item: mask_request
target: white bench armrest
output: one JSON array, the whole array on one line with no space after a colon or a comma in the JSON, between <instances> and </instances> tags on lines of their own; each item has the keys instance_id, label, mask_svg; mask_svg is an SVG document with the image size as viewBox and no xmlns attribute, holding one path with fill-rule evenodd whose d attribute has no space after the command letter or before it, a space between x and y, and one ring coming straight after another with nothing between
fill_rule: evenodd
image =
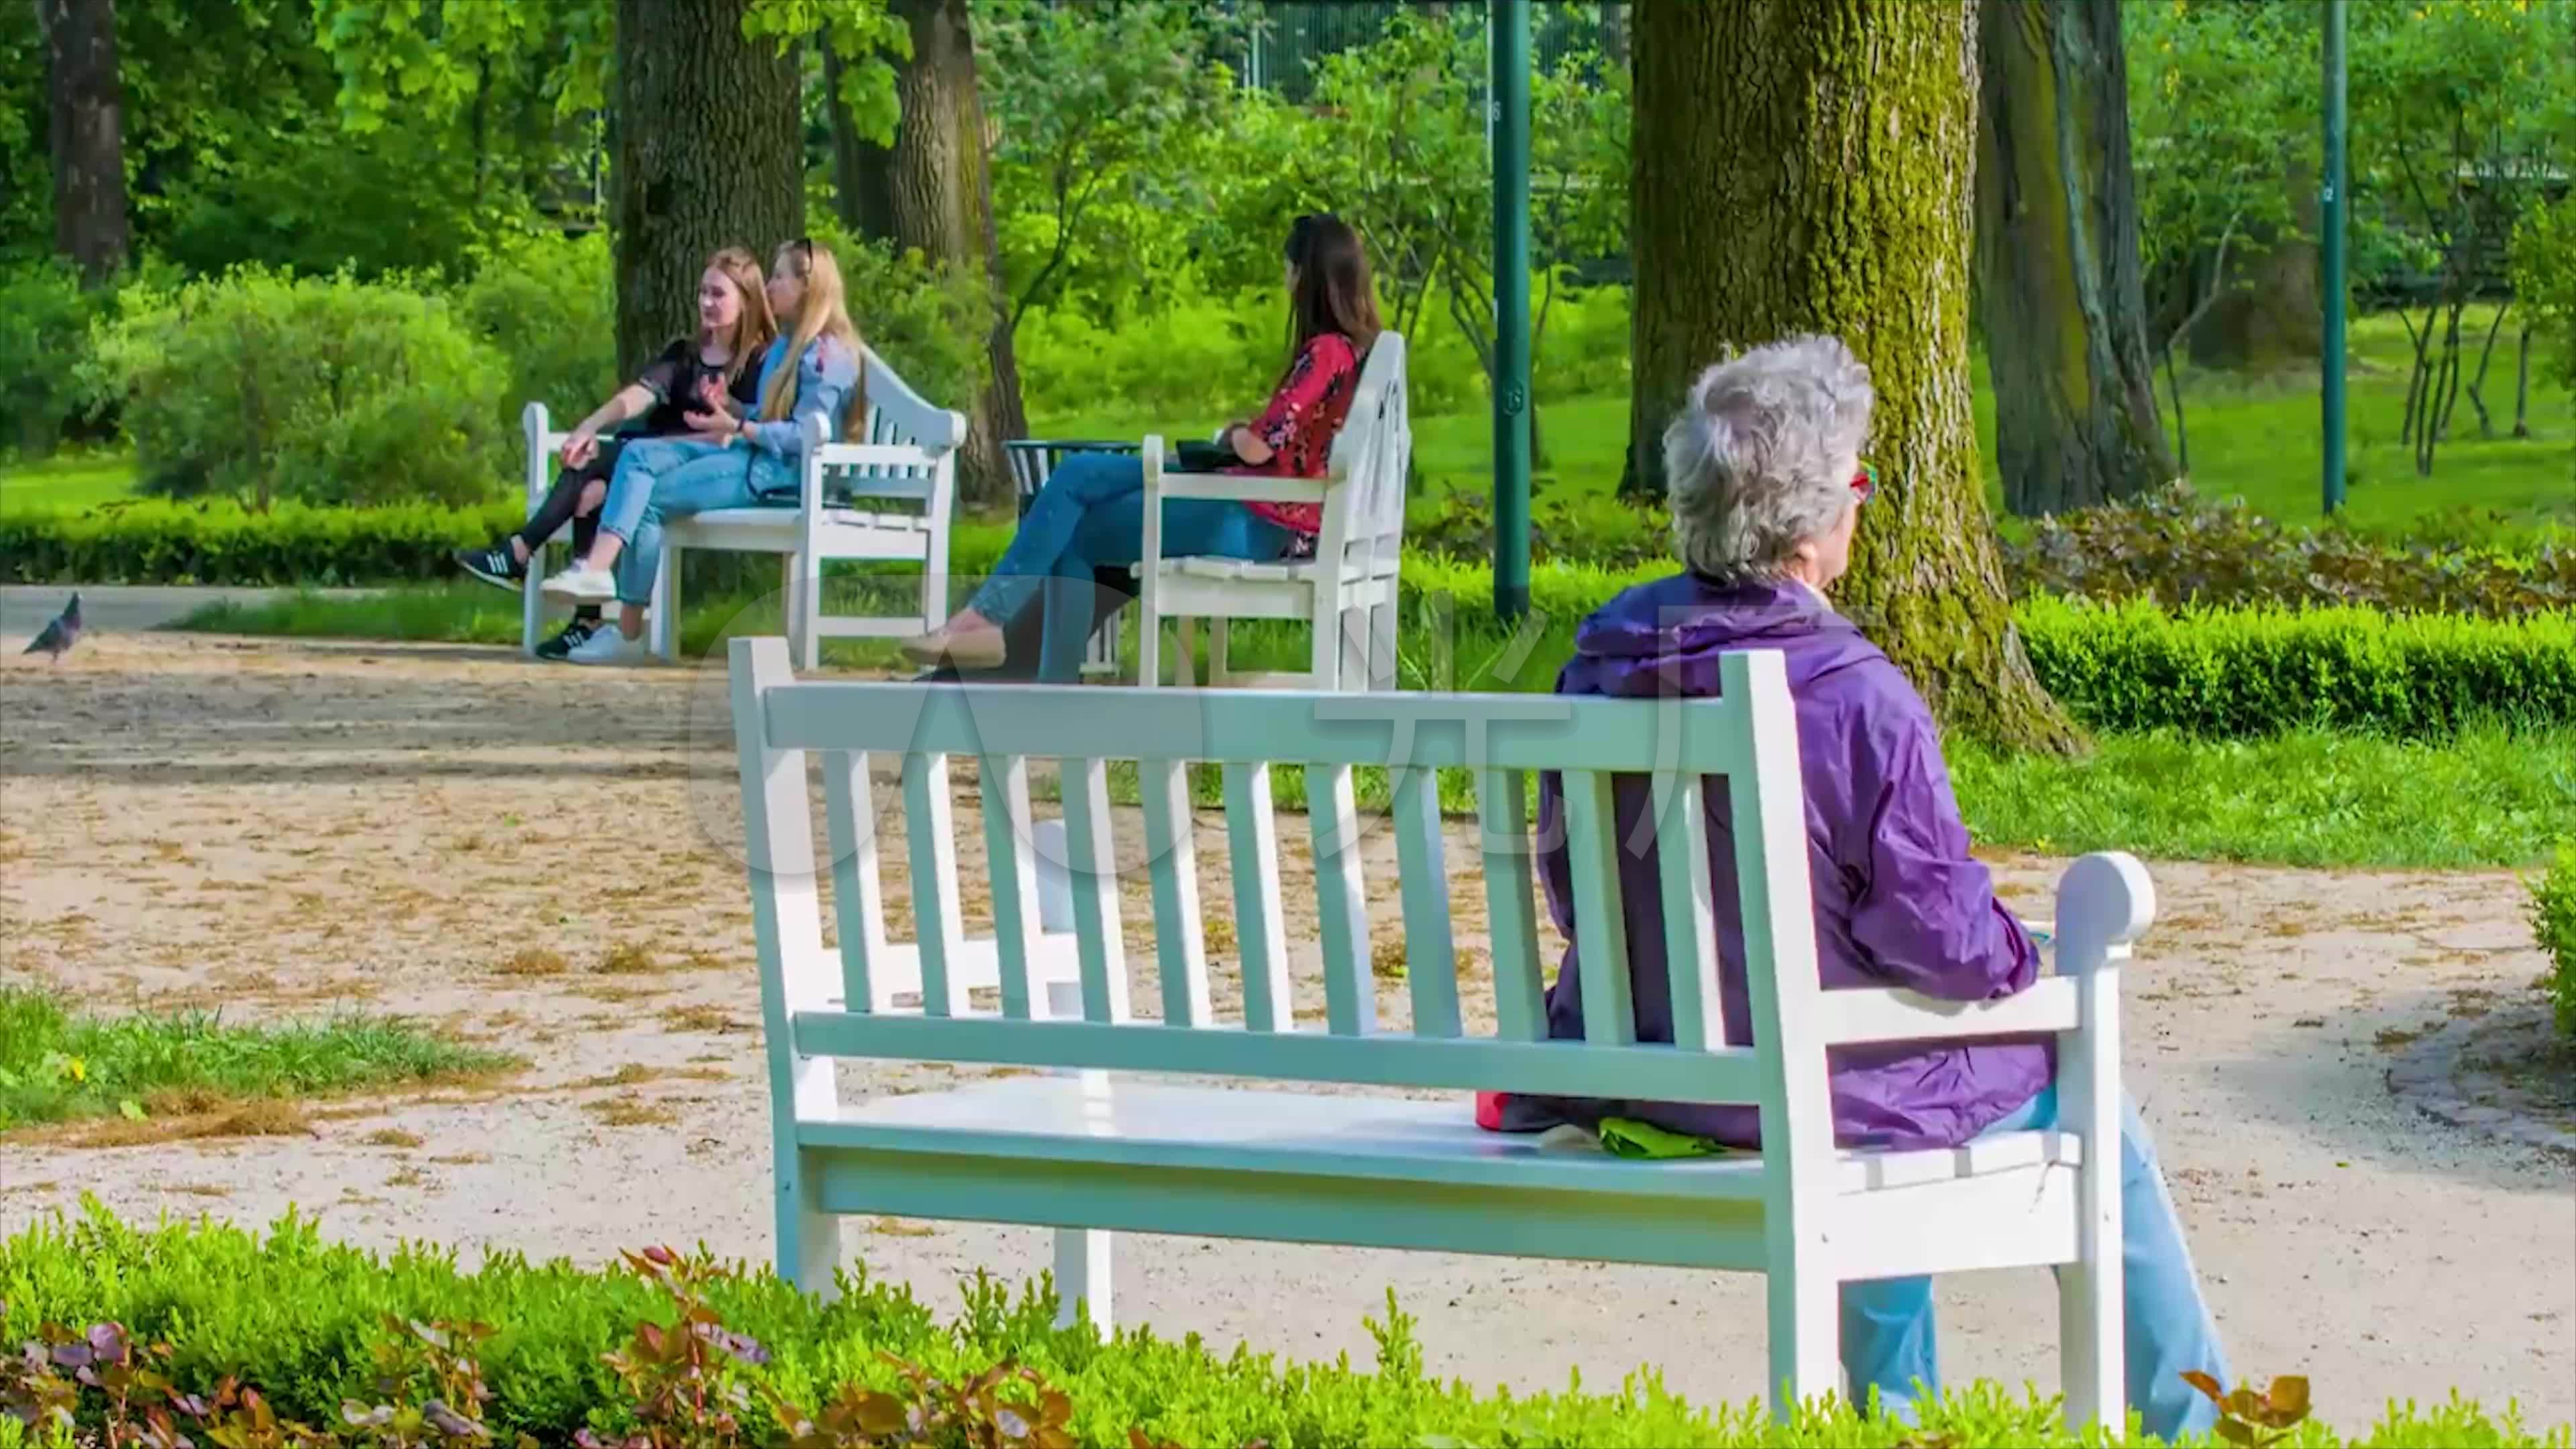
<instances>
[{"instance_id":1,"label":"white bench armrest","mask_svg":"<svg viewBox=\"0 0 2576 1449\"><path fill-rule=\"evenodd\" d=\"M1222 473L1185 472L1163 467L1164 445L1160 435L1149 435L1144 442L1145 471L1148 494L1164 497L1323 504L1338 480L1330 478L1308 478Z\"/></svg>"}]
</instances>

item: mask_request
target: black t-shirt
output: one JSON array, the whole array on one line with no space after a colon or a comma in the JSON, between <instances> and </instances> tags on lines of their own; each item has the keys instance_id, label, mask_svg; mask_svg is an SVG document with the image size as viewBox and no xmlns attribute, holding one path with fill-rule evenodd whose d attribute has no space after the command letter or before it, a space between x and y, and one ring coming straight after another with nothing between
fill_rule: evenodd
<instances>
[{"instance_id":1,"label":"black t-shirt","mask_svg":"<svg viewBox=\"0 0 2576 1449\"><path fill-rule=\"evenodd\" d=\"M691 431L685 414L705 410L698 396L703 381L712 380L725 387L722 366L708 363L700 354L694 338L675 339L641 374L636 381L654 395L656 403L640 420L642 431L655 436L679 435ZM755 355L742 358L740 369L728 387L736 415L748 417L756 411L759 358Z\"/></svg>"}]
</instances>

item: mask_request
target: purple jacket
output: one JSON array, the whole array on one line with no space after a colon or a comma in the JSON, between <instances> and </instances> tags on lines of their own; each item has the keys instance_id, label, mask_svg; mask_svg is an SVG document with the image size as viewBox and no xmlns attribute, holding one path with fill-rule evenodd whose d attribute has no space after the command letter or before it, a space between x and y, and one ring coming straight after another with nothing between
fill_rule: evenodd
<instances>
[{"instance_id":1,"label":"purple jacket","mask_svg":"<svg viewBox=\"0 0 2576 1449\"><path fill-rule=\"evenodd\" d=\"M1972 858L1927 707L1895 665L1817 595L1796 582L1721 589L1686 574L1628 590L1585 621L1556 688L1562 694L1652 697L1671 687L1686 695L1717 695L1722 651L1781 650L1795 709L1803 770L1815 923L1823 986L1901 986L1944 999L1975 1000L2009 995L2033 983L2041 957L2027 929L1996 901L1988 869ZM1904 1045L1831 1049L1829 1056L1836 1133L1843 1145L1907 1148L1957 1145L2026 1103L2053 1075L2050 1040L2025 1037L1927 1049ZM1621 858L1622 890L1638 1040L1673 1040L1656 859L1653 850ZM1539 831L1543 885L1556 922L1571 943L1547 1003L1551 1038L1583 1037L1577 953L1586 925L1575 920L1559 776L1542 776ZM1711 788L1707 797L1721 985L1733 1045L1750 1045L1739 1024L1750 1019L1727 799ZM1581 1122L1616 1113L1739 1146L1759 1145L1753 1106L1549 1101L1547 1105ZM1632 840L1649 798L1641 776L1616 787L1619 841Z\"/></svg>"}]
</instances>

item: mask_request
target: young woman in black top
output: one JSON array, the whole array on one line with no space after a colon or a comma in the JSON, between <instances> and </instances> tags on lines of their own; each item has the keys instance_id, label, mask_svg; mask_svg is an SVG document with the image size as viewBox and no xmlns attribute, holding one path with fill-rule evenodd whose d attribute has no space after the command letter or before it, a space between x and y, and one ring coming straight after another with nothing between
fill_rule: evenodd
<instances>
[{"instance_id":1,"label":"young woman in black top","mask_svg":"<svg viewBox=\"0 0 2576 1449\"><path fill-rule=\"evenodd\" d=\"M701 328L695 337L675 339L640 375L577 425L565 439L559 453L564 466L547 498L519 529L486 548L458 551L458 565L485 581L513 590L521 587L529 556L569 520L573 525L574 557L586 557L597 531L597 518L626 436L689 436L688 413L702 410L701 391L710 383L731 395L739 412L747 416L755 409L759 357L775 335L761 265L743 248L724 248L709 258L697 292ZM562 631L537 647L540 658L563 659L601 625L600 606L584 605ZM643 426L621 437L613 431L639 416Z\"/></svg>"}]
</instances>

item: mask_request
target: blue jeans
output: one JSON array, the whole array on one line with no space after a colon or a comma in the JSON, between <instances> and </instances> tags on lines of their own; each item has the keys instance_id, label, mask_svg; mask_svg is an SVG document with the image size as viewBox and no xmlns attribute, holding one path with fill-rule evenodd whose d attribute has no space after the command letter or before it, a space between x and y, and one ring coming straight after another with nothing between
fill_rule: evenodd
<instances>
[{"instance_id":1,"label":"blue jeans","mask_svg":"<svg viewBox=\"0 0 2576 1449\"><path fill-rule=\"evenodd\" d=\"M1046 597L1037 680L1056 684L1077 680L1082 651L1093 627L1095 595L1093 568L1139 563L1143 550L1144 483L1141 459L1117 454L1077 453L1060 462L1040 489L993 574L968 601L976 613L1005 626L1044 591ZM1294 532L1258 515L1237 501L1169 498L1162 506L1163 552L1268 561L1284 555L1295 540Z\"/></svg>"},{"instance_id":2,"label":"blue jeans","mask_svg":"<svg viewBox=\"0 0 2576 1449\"><path fill-rule=\"evenodd\" d=\"M2214 1406L2178 1376L2195 1368L2232 1387L2214 1324L2203 1299L2174 1206L2135 1103L2123 1096L2119 1147L2123 1242L2126 1397L2149 1433L2169 1441L2186 1432L2207 1433L2217 1420ZM1840 1347L1853 1401L1865 1404L1872 1389L1879 1393L1882 1411L1912 1421L1918 1380L1929 1397L1940 1393L1930 1278L1910 1277L1847 1283L1841 1288ZM2045 1130L2058 1122L2053 1084L1986 1132Z\"/></svg>"},{"instance_id":3,"label":"blue jeans","mask_svg":"<svg viewBox=\"0 0 2576 1449\"><path fill-rule=\"evenodd\" d=\"M625 446L601 511L600 532L621 538L624 548L615 566L619 602L640 606L649 602L661 559L663 525L667 520L715 510L768 504L793 505L794 474L774 455L743 447L729 447L688 438L638 440ZM783 489L789 497L774 499Z\"/></svg>"}]
</instances>

